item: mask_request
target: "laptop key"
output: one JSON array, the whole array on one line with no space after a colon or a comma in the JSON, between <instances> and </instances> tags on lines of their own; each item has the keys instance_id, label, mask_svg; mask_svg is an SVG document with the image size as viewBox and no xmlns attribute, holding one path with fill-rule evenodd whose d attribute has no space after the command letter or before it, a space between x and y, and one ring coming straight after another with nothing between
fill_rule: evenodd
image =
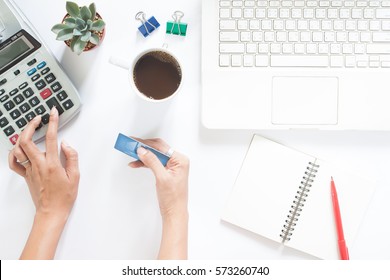
<instances>
[{"instance_id":1,"label":"laptop key","mask_svg":"<svg viewBox=\"0 0 390 280\"><path fill-rule=\"evenodd\" d=\"M329 61L328 56L303 56L299 55L295 56L285 55L272 55L270 60L271 66L276 67L328 67L329 63Z\"/></svg>"},{"instance_id":2,"label":"laptop key","mask_svg":"<svg viewBox=\"0 0 390 280\"><path fill-rule=\"evenodd\" d=\"M255 66L258 67L264 67L268 66L269 62L269 57L266 55L256 55L255 58Z\"/></svg>"},{"instance_id":3,"label":"laptop key","mask_svg":"<svg viewBox=\"0 0 390 280\"><path fill-rule=\"evenodd\" d=\"M220 53L244 53L245 47L245 45L241 43L235 43L237 44L231 43L233 44L225 43L221 43L220 46Z\"/></svg>"},{"instance_id":4,"label":"laptop key","mask_svg":"<svg viewBox=\"0 0 390 280\"><path fill-rule=\"evenodd\" d=\"M377 9L376 12L376 18L379 19L390 19L390 9Z\"/></svg>"},{"instance_id":5,"label":"laptop key","mask_svg":"<svg viewBox=\"0 0 390 280\"><path fill-rule=\"evenodd\" d=\"M221 20L220 23L220 30L235 30L236 28L236 21L234 20Z\"/></svg>"},{"instance_id":6,"label":"laptop key","mask_svg":"<svg viewBox=\"0 0 390 280\"><path fill-rule=\"evenodd\" d=\"M367 47L367 53L370 54L390 54L390 44L368 44Z\"/></svg>"},{"instance_id":7,"label":"laptop key","mask_svg":"<svg viewBox=\"0 0 390 280\"><path fill-rule=\"evenodd\" d=\"M232 56L231 60L232 58L231 65L234 67L238 67L242 65L242 55L232 55Z\"/></svg>"},{"instance_id":8,"label":"laptop key","mask_svg":"<svg viewBox=\"0 0 390 280\"><path fill-rule=\"evenodd\" d=\"M239 32L220 32L220 41L223 42L235 42L239 41Z\"/></svg>"},{"instance_id":9,"label":"laptop key","mask_svg":"<svg viewBox=\"0 0 390 280\"><path fill-rule=\"evenodd\" d=\"M222 67L226 67L230 66L230 55L220 55L220 66Z\"/></svg>"}]
</instances>

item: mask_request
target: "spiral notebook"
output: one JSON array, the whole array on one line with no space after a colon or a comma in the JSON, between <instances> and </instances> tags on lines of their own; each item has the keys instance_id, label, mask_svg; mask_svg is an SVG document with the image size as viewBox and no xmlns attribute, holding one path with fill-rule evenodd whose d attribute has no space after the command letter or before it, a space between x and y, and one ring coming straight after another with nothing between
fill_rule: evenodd
<instances>
[{"instance_id":1,"label":"spiral notebook","mask_svg":"<svg viewBox=\"0 0 390 280\"><path fill-rule=\"evenodd\" d=\"M222 213L223 220L272 240L322 259L339 259L337 235L333 212L330 188L331 175L333 177L337 188L344 229L345 238L353 259L353 243L375 189L375 182L363 177L341 169L325 161L282 145L257 135L254 135L238 176Z\"/></svg>"}]
</instances>

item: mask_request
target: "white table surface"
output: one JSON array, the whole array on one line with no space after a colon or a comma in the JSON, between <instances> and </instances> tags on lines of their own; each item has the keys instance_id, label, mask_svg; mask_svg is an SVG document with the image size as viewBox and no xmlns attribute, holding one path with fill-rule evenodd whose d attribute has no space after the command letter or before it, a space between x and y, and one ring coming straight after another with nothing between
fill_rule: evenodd
<instances>
[{"instance_id":1,"label":"white table surface","mask_svg":"<svg viewBox=\"0 0 390 280\"><path fill-rule=\"evenodd\" d=\"M61 42L55 40L55 36L50 30L51 26L60 21L65 14L65 1L36 0L32 1L15 0L34 25L63 66L79 91L84 104L81 112L76 119L59 132L59 138L64 139L79 151L81 176L78 198L57 250L56 259L154 259L158 252L161 233L161 222L152 173L148 170L132 170L127 165L131 159L113 148L118 132L145 138L154 137L163 138L173 147L189 156L191 161L189 201L190 220L189 227L189 258L197 260L218 259L311 259L311 256L286 248L280 251L277 244L254 234L222 222L220 218L221 209L233 185L253 133L257 133L323 159L349 168L378 180L377 189L360 229L355 244L350 250L351 259L390 259L390 225L388 216L390 212L390 132L260 131L216 131L203 128L200 121L201 63L201 0L96 1L98 11L104 18L107 24L106 36L102 45L97 49L79 56L73 53ZM181 93L170 104L156 105L141 101L130 88L126 71L109 63L109 58L113 55L129 60L144 49L161 46L166 42L169 49L177 55L183 66L185 76ZM29 233L34 215L34 207L24 180L8 170L7 151L0 150L0 259L18 259ZM182 21L189 24L187 38L165 35L165 24L175 10L181 10L186 14ZM137 31L139 23L134 20L134 15L141 10L149 16L154 15L163 26L145 40ZM90 4L81 0L78 4Z\"/></svg>"}]
</instances>

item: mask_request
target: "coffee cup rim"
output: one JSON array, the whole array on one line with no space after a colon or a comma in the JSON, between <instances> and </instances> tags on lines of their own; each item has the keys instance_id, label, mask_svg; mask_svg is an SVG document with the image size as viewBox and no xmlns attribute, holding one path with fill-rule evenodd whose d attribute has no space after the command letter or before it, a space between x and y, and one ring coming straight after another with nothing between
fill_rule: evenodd
<instances>
[{"instance_id":1,"label":"coffee cup rim","mask_svg":"<svg viewBox=\"0 0 390 280\"><path fill-rule=\"evenodd\" d=\"M182 86L184 74L183 76L183 69L182 65L178 59L177 56L167 49L168 48L164 45L163 47L157 47L146 49L140 52L134 57L131 65L129 69L129 75L130 83L137 96L146 101L154 103L160 103L165 102L175 97L179 92ZM180 67L181 73L181 81L176 91L169 96L163 99L155 99L149 98L139 91L134 81L133 74L134 76L134 68L139 59L143 56L148 53L152 52L154 51L159 51L164 52L172 56L176 61Z\"/></svg>"}]
</instances>

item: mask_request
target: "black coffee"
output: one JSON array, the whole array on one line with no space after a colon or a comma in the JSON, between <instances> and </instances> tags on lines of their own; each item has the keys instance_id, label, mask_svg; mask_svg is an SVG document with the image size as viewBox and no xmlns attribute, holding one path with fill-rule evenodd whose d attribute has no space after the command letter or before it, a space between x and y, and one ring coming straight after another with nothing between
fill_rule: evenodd
<instances>
[{"instance_id":1,"label":"black coffee","mask_svg":"<svg viewBox=\"0 0 390 280\"><path fill-rule=\"evenodd\" d=\"M178 89L182 78L181 69L175 58L165 52L159 51L152 51L142 56L135 65L133 73L133 78L137 89L147 97L153 99L160 100L171 96Z\"/></svg>"}]
</instances>

